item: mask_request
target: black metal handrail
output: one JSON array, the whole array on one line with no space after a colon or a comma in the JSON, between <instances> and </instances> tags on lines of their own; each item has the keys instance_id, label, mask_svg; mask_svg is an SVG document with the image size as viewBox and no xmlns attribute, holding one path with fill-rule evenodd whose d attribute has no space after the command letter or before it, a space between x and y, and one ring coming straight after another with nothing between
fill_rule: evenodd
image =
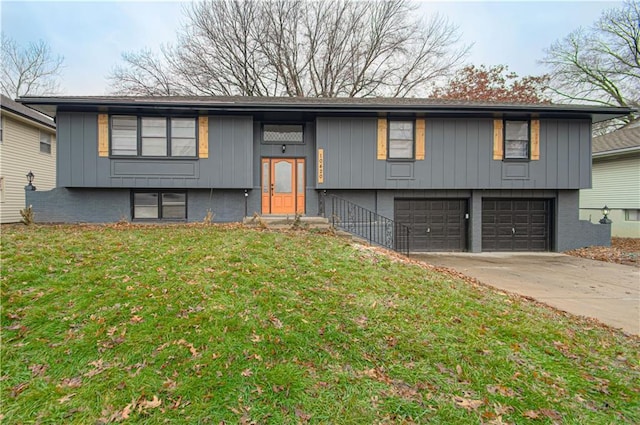
<instances>
[{"instance_id":1,"label":"black metal handrail","mask_svg":"<svg viewBox=\"0 0 640 425\"><path fill-rule=\"evenodd\" d=\"M344 199L338 197L334 195L329 195L331 202L331 212L326 211L326 202L323 206L325 216L329 212L332 226L343 230L365 239L370 243L378 245L409 255L410 250L409 241L410 230L407 226L380 215Z\"/></svg>"}]
</instances>

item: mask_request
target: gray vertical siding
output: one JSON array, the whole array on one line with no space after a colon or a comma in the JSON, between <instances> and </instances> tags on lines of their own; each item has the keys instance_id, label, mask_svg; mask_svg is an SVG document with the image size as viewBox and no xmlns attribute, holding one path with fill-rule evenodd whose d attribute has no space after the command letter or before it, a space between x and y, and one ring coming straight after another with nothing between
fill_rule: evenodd
<instances>
[{"instance_id":1,"label":"gray vertical siding","mask_svg":"<svg viewBox=\"0 0 640 425\"><path fill-rule=\"evenodd\" d=\"M320 189L576 189L589 187L591 183L591 149L590 122L583 120L541 120L540 143L540 160L523 162L493 161L493 120L460 118L426 120L425 160L415 161L381 161L376 159L377 139L377 118L317 118L317 147L325 149L325 182L316 186ZM401 165L404 175L398 175Z\"/></svg>"},{"instance_id":2,"label":"gray vertical siding","mask_svg":"<svg viewBox=\"0 0 640 425\"><path fill-rule=\"evenodd\" d=\"M251 188L253 177L252 159L253 155L252 117L239 117L215 116L209 117L209 159L168 159L98 157L97 146L97 113L66 113L62 112L57 115L59 155L57 159L58 179L58 187L142 188Z\"/></svg>"},{"instance_id":3,"label":"gray vertical siding","mask_svg":"<svg viewBox=\"0 0 640 425\"><path fill-rule=\"evenodd\" d=\"M253 126L251 117L224 117L210 116L209 121L209 158L198 160L200 167L200 178L197 187L203 187L224 188L251 188L253 175L252 161L253 153Z\"/></svg>"}]
</instances>

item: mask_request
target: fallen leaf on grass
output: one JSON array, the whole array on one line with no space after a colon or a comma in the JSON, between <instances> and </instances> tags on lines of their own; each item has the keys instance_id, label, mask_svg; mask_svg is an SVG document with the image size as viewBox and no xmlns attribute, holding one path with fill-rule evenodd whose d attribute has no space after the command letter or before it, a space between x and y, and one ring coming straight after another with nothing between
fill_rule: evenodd
<instances>
[{"instance_id":1,"label":"fallen leaf on grass","mask_svg":"<svg viewBox=\"0 0 640 425\"><path fill-rule=\"evenodd\" d=\"M299 419L299 423L308 423L311 418L311 415L306 413L301 409L299 408L295 408L295 414L298 419Z\"/></svg>"},{"instance_id":2,"label":"fallen leaf on grass","mask_svg":"<svg viewBox=\"0 0 640 425\"><path fill-rule=\"evenodd\" d=\"M270 315L269 317L269 321L272 323L275 328L280 329L283 327L283 323L276 317L274 315Z\"/></svg>"},{"instance_id":3,"label":"fallen leaf on grass","mask_svg":"<svg viewBox=\"0 0 640 425\"><path fill-rule=\"evenodd\" d=\"M466 399L462 397L456 396L454 396L453 399L457 407L460 407L470 411L475 410L484 404L482 400L478 400Z\"/></svg>"},{"instance_id":4,"label":"fallen leaf on grass","mask_svg":"<svg viewBox=\"0 0 640 425\"><path fill-rule=\"evenodd\" d=\"M141 411L148 409L151 409L159 407L162 403L162 401L158 397L154 395L152 400L144 400L144 399L138 403L138 410Z\"/></svg>"},{"instance_id":5,"label":"fallen leaf on grass","mask_svg":"<svg viewBox=\"0 0 640 425\"><path fill-rule=\"evenodd\" d=\"M91 362L88 364L94 367L94 369L87 372L82 376L88 377L92 377L97 375L103 372L108 368L110 367L109 363L105 363L102 359L99 359L99 360Z\"/></svg>"},{"instance_id":6,"label":"fallen leaf on grass","mask_svg":"<svg viewBox=\"0 0 640 425\"><path fill-rule=\"evenodd\" d=\"M188 348L193 358L194 357L198 357L198 353L193 344L189 343L185 340L183 339L179 339L181 340L175 341L172 343L175 345L179 345Z\"/></svg>"},{"instance_id":7,"label":"fallen leaf on grass","mask_svg":"<svg viewBox=\"0 0 640 425\"><path fill-rule=\"evenodd\" d=\"M68 394L57 400L61 404L63 404L67 402L73 397L77 394L75 393L70 393L72 394Z\"/></svg>"},{"instance_id":8,"label":"fallen leaf on grass","mask_svg":"<svg viewBox=\"0 0 640 425\"><path fill-rule=\"evenodd\" d=\"M506 397L511 397L515 396L515 393L513 389L506 387L502 385L493 385L487 386L488 393L495 394L499 394Z\"/></svg>"},{"instance_id":9,"label":"fallen leaf on grass","mask_svg":"<svg viewBox=\"0 0 640 425\"><path fill-rule=\"evenodd\" d=\"M30 383L25 382L17 385L11 388L10 394L11 398L15 398L21 393L28 388L29 384Z\"/></svg>"},{"instance_id":10,"label":"fallen leaf on grass","mask_svg":"<svg viewBox=\"0 0 640 425\"><path fill-rule=\"evenodd\" d=\"M532 410L528 410L523 413L523 416L530 419L537 419L541 416L540 415L537 411Z\"/></svg>"},{"instance_id":11,"label":"fallen leaf on grass","mask_svg":"<svg viewBox=\"0 0 640 425\"><path fill-rule=\"evenodd\" d=\"M58 384L57 388L79 388L82 384L82 378L80 377L75 377L71 378L66 378L62 380L60 384Z\"/></svg>"},{"instance_id":12,"label":"fallen leaf on grass","mask_svg":"<svg viewBox=\"0 0 640 425\"><path fill-rule=\"evenodd\" d=\"M33 376L43 376L48 368L48 366L43 364L34 364L29 366L29 370L31 371Z\"/></svg>"},{"instance_id":13,"label":"fallen leaf on grass","mask_svg":"<svg viewBox=\"0 0 640 425\"><path fill-rule=\"evenodd\" d=\"M539 412L543 415L550 419L555 420L562 420L562 415L557 411L550 409L539 409Z\"/></svg>"},{"instance_id":14,"label":"fallen leaf on grass","mask_svg":"<svg viewBox=\"0 0 640 425\"><path fill-rule=\"evenodd\" d=\"M134 324L135 323L140 323L144 321L145 320L141 317L137 315L131 316L130 323Z\"/></svg>"},{"instance_id":15,"label":"fallen leaf on grass","mask_svg":"<svg viewBox=\"0 0 640 425\"><path fill-rule=\"evenodd\" d=\"M253 371L252 373L251 369L245 369L245 370L241 372L241 375L245 377L248 377L253 375Z\"/></svg>"}]
</instances>

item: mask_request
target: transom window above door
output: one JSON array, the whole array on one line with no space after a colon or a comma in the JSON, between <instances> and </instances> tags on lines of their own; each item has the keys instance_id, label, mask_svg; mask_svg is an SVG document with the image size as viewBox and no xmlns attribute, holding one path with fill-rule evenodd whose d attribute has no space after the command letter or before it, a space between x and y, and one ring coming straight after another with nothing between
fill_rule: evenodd
<instances>
[{"instance_id":1,"label":"transom window above door","mask_svg":"<svg viewBox=\"0 0 640 425\"><path fill-rule=\"evenodd\" d=\"M303 132L303 124L264 124L262 130L262 139L264 143L291 144L300 144L304 143Z\"/></svg>"}]
</instances>

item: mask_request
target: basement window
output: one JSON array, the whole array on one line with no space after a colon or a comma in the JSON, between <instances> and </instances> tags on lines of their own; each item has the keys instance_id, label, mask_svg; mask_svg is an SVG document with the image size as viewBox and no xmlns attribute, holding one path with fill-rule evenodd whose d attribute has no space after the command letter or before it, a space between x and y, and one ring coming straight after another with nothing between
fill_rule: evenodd
<instances>
[{"instance_id":1,"label":"basement window","mask_svg":"<svg viewBox=\"0 0 640 425\"><path fill-rule=\"evenodd\" d=\"M132 193L132 218L146 220L186 220L187 216L186 205L187 205L186 192L146 191L138 191Z\"/></svg>"},{"instance_id":2,"label":"basement window","mask_svg":"<svg viewBox=\"0 0 640 425\"><path fill-rule=\"evenodd\" d=\"M625 221L640 221L640 209L628 209L626 210L625 211Z\"/></svg>"}]
</instances>

